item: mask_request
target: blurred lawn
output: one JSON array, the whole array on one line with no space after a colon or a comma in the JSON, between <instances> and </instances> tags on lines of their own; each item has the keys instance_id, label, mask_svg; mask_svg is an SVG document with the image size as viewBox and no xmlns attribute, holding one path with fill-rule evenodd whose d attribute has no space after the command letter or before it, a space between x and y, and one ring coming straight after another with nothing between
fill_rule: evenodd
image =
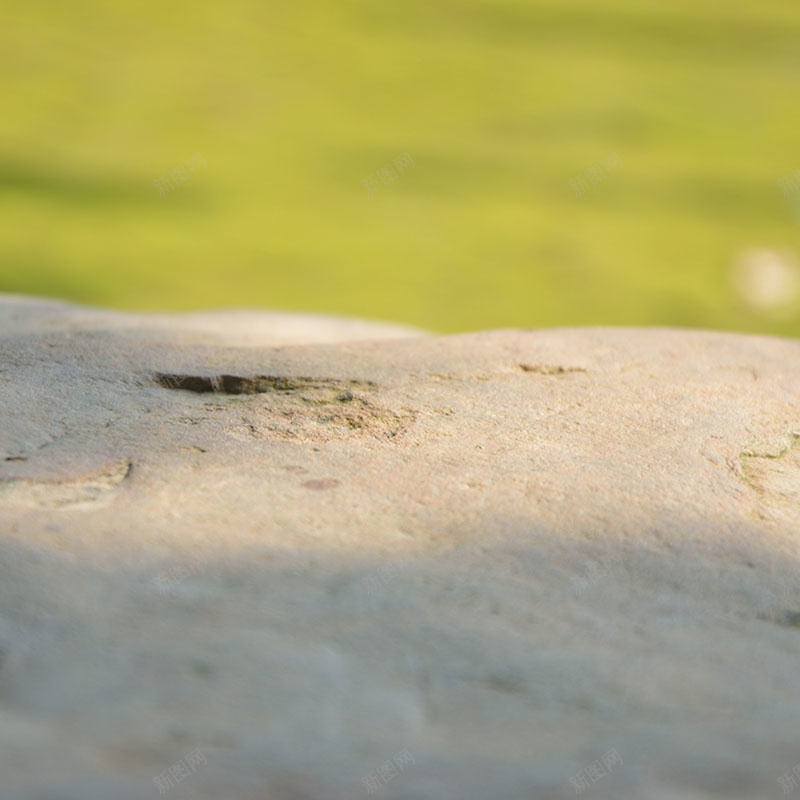
<instances>
[{"instance_id":1,"label":"blurred lawn","mask_svg":"<svg viewBox=\"0 0 800 800\"><path fill-rule=\"evenodd\" d=\"M262 307L333 311L404 321L444 331L493 327L589 324L672 324L800 334L800 314L778 320L747 308L732 288L729 270L741 252L754 246L800 251L800 191L785 198L775 182L800 164L800 4L795 0L404 0L294 0L285 3L230 0L226 3L75 0L69 3L6 0L0 34L3 111L0 126L0 290L36 293L125 308ZM579 198L568 182L613 150L625 165ZM370 197L361 182L405 150L417 165ZM152 182L197 151L208 164L162 198Z\"/></svg>"}]
</instances>

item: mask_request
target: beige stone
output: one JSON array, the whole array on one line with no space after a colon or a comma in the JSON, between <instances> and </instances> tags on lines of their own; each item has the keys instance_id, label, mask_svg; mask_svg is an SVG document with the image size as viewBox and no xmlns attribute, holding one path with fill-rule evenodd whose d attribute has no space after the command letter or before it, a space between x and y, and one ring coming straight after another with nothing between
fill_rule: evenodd
<instances>
[{"instance_id":1,"label":"beige stone","mask_svg":"<svg viewBox=\"0 0 800 800\"><path fill-rule=\"evenodd\" d=\"M249 312L250 322L229 326L236 313L199 314L191 324L83 309L20 298L0 298L0 767L4 797L84 800L159 796L153 779L198 750L203 755L169 791L172 796L202 800L342 800L370 796L362 777L380 781L373 795L388 800L513 800L575 797L570 779L614 750L620 756L584 790L593 798L762 798L782 793L778 779L799 762L797 669L800 656L800 344L790 340L695 331L618 329L504 331L437 337L343 320L334 323Z\"/></svg>"}]
</instances>

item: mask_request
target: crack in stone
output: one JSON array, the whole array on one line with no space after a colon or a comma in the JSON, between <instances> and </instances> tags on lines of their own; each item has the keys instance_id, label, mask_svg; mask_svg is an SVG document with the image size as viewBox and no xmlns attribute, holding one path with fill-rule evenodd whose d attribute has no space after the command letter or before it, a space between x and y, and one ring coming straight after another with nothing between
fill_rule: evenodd
<instances>
[{"instance_id":1,"label":"crack in stone","mask_svg":"<svg viewBox=\"0 0 800 800\"><path fill-rule=\"evenodd\" d=\"M265 375L241 376L224 374L212 376L158 372L152 377L161 388L219 395L270 395L270 401L254 399L241 408L244 413L238 422L225 424L225 429L239 439L265 439L276 438L324 441L358 433L391 439L403 432L416 416L412 409L393 410L370 396L378 389L377 384L367 380ZM224 411L228 403L217 407Z\"/></svg>"},{"instance_id":2,"label":"crack in stone","mask_svg":"<svg viewBox=\"0 0 800 800\"><path fill-rule=\"evenodd\" d=\"M559 365L535 364L519 364L520 369L527 372L550 376L556 376L570 373L587 372L587 369L582 367L566 367Z\"/></svg>"},{"instance_id":3,"label":"crack in stone","mask_svg":"<svg viewBox=\"0 0 800 800\"><path fill-rule=\"evenodd\" d=\"M246 395L272 393L293 393L305 390L333 387L342 387L343 399L348 394L344 386L374 388L375 384L371 381L349 380L339 380L327 378L314 378L302 376L274 376L270 375L242 376L224 374L213 376L208 376L158 372L154 374L154 381L163 388L174 390L183 390L198 393L214 393L232 395Z\"/></svg>"}]
</instances>

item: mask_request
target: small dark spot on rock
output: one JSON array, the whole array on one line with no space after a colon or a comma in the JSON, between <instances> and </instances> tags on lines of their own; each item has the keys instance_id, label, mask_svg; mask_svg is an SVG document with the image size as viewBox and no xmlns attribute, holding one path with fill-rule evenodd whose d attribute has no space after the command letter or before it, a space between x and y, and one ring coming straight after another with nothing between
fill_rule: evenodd
<instances>
[{"instance_id":1,"label":"small dark spot on rock","mask_svg":"<svg viewBox=\"0 0 800 800\"><path fill-rule=\"evenodd\" d=\"M189 742L189 736L188 731L182 728L176 727L171 727L168 731L168 735L170 739L176 742Z\"/></svg>"},{"instance_id":2,"label":"small dark spot on rock","mask_svg":"<svg viewBox=\"0 0 800 800\"><path fill-rule=\"evenodd\" d=\"M217 672L212 665L206 661L201 659L194 659L191 664L193 673L200 677L211 677Z\"/></svg>"},{"instance_id":3,"label":"small dark spot on rock","mask_svg":"<svg viewBox=\"0 0 800 800\"><path fill-rule=\"evenodd\" d=\"M284 469L289 472L303 474L307 473L307 469L299 465L291 464L287 465L284 465Z\"/></svg>"},{"instance_id":4,"label":"small dark spot on rock","mask_svg":"<svg viewBox=\"0 0 800 800\"><path fill-rule=\"evenodd\" d=\"M353 400L355 395L348 391L341 394L336 397L337 402L349 402Z\"/></svg>"},{"instance_id":5,"label":"small dark spot on rock","mask_svg":"<svg viewBox=\"0 0 800 800\"><path fill-rule=\"evenodd\" d=\"M784 626L800 628L800 612L792 611L785 611L779 621Z\"/></svg>"},{"instance_id":6,"label":"small dark spot on rock","mask_svg":"<svg viewBox=\"0 0 800 800\"><path fill-rule=\"evenodd\" d=\"M318 490L324 490L336 487L340 484L340 481L336 479L316 479L303 482L302 486L309 489Z\"/></svg>"},{"instance_id":7,"label":"small dark spot on rock","mask_svg":"<svg viewBox=\"0 0 800 800\"><path fill-rule=\"evenodd\" d=\"M524 682L519 676L502 674L488 676L485 680L485 685L492 690L511 694L524 692L525 688Z\"/></svg>"}]
</instances>

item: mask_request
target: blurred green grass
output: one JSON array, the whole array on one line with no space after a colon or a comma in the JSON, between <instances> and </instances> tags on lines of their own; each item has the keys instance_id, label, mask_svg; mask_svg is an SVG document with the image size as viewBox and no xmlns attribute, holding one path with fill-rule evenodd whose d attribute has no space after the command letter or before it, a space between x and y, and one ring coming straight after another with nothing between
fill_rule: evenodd
<instances>
[{"instance_id":1,"label":"blurred green grass","mask_svg":"<svg viewBox=\"0 0 800 800\"><path fill-rule=\"evenodd\" d=\"M660 0L476 0L388 3L371 0L294 0L290 4L234 0L224 4L79 0L69 4L9 0L0 34L3 112L0 119L0 291L36 293L123 308L261 307L332 311L408 322L443 331L584 324L663 324L800 334L800 313L776 318L744 305L731 284L731 265L749 247L799 250L800 191L785 198L775 182L799 165L800 5L794 0ZM625 165L581 197L574 197L569 181L613 150ZM208 165L161 198L152 182L197 151ZM416 165L370 197L361 182L403 151Z\"/></svg>"}]
</instances>

